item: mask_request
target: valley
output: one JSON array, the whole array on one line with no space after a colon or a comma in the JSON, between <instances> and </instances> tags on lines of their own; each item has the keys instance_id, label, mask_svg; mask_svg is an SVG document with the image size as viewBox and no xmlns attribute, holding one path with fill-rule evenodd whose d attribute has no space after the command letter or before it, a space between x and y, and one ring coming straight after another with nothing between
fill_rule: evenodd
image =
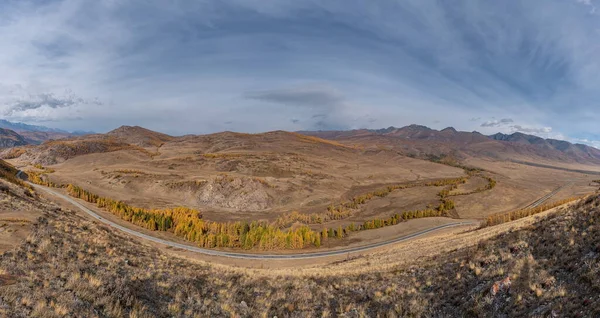
<instances>
[{"instance_id":1,"label":"valley","mask_svg":"<svg viewBox=\"0 0 600 318\"><path fill-rule=\"evenodd\" d=\"M222 133L208 135L173 137L138 127L125 126L104 135L93 135L50 142L34 147L24 148L21 155L7 160L30 175L30 180L58 188L54 191L84 199L79 202L103 217L135 231L150 230L150 234L186 244L234 251L241 248L255 252L288 253L294 250L325 250L381 243L412 234L399 225L416 223L429 224L431 228L445 224L481 222L492 216L522 209L538 201L546 203L562 201L594 192L593 174L585 173L590 165L554 161L557 166L536 166L481 156L465 156L460 162L445 154L437 159L402 153L402 148L383 148L373 144L352 144L282 131L258 134ZM181 224L191 217L195 225L184 230ZM110 202L118 207L110 207L95 198ZM187 216L177 216L182 206ZM566 163L570 168L559 168Z\"/></svg>"}]
</instances>

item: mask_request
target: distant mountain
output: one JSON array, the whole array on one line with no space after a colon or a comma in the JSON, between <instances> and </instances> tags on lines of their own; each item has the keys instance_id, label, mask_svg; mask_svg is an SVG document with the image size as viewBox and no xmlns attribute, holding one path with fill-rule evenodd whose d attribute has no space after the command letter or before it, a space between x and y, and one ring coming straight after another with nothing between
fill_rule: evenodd
<instances>
[{"instance_id":1,"label":"distant mountain","mask_svg":"<svg viewBox=\"0 0 600 318\"><path fill-rule=\"evenodd\" d=\"M65 130L42 126L25 124L26 123L11 122L6 120L0 119L0 128L9 129L16 132L25 138L28 143L33 144L40 144L48 140L53 140L85 135L94 134L94 132L76 131L71 133Z\"/></svg>"},{"instance_id":2,"label":"distant mountain","mask_svg":"<svg viewBox=\"0 0 600 318\"><path fill-rule=\"evenodd\" d=\"M69 134L69 132L64 130L46 127L44 126L30 125L28 124L11 122L6 120L0 119L0 128L10 129L16 132L30 131L43 132L47 132L62 133Z\"/></svg>"},{"instance_id":3,"label":"distant mountain","mask_svg":"<svg viewBox=\"0 0 600 318\"><path fill-rule=\"evenodd\" d=\"M600 150L593 147L582 144L573 144L567 141L552 139L546 139L536 136L516 132L512 134L505 134L499 133L489 136L491 139L509 142L513 142L528 145L533 145L545 149L554 149L573 157L583 159L595 159L600 158Z\"/></svg>"},{"instance_id":4,"label":"distant mountain","mask_svg":"<svg viewBox=\"0 0 600 318\"><path fill-rule=\"evenodd\" d=\"M465 132L449 127L440 131L419 125L412 125L400 128L390 127L383 129L364 129L345 131L304 131L300 133L354 145L358 144L368 148L383 149L381 148L396 149L408 155L430 158L435 157L451 156L457 159L463 159L469 157L485 157L498 159L543 160L566 162L575 162L587 164L600 164L600 150L589 146L578 144L573 144L566 141L547 139L521 133L516 133L508 135L499 133L491 136L486 136L478 132Z\"/></svg>"},{"instance_id":5,"label":"distant mountain","mask_svg":"<svg viewBox=\"0 0 600 318\"><path fill-rule=\"evenodd\" d=\"M28 144L24 137L20 135L14 131L8 129L0 128L0 148L9 148L13 147L26 145Z\"/></svg>"},{"instance_id":6,"label":"distant mountain","mask_svg":"<svg viewBox=\"0 0 600 318\"><path fill-rule=\"evenodd\" d=\"M83 154L109 152L127 149L139 150L146 154L157 152L157 147L172 149L192 143L208 152L218 152L227 149L242 149L273 148L280 143L293 144L296 152L312 148L308 144L312 143L316 146L325 147L336 146L332 149L350 148L373 152L390 150L398 153L423 159L448 160L452 161L473 158L480 158L537 162L555 162L600 165L600 150L589 146L518 133L487 136L475 131L471 132L458 131L452 127L439 130L419 125L412 125L404 127L390 127L382 129L363 129L343 131L305 131L294 133L279 131L260 134L244 134L228 132L206 135L191 135L175 137L136 126L123 126L104 134L96 134L81 136L65 135L68 139L45 142L42 146L29 149L26 155L31 162L60 162ZM20 139L13 133L5 145L20 144L26 142L39 144L40 140L59 139L60 133L40 132L23 132Z\"/></svg>"}]
</instances>

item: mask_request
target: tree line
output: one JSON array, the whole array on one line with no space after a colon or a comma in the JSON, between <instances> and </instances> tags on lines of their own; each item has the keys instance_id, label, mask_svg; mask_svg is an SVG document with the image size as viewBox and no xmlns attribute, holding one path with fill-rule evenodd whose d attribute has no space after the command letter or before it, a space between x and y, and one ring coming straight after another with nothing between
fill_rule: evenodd
<instances>
[{"instance_id":1,"label":"tree line","mask_svg":"<svg viewBox=\"0 0 600 318\"><path fill-rule=\"evenodd\" d=\"M561 200L551 203L543 205L533 208L529 208L512 211L504 213L499 213L488 216L484 222L482 222L481 227L485 227L492 226L516 220L533 215L549 210L573 201L579 200L585 196L580 197L573 197Z\"/></svg>"},{"instance_id":2,"label":"tree line","mask_svg":"<svg viewBox=\"0 0 600 318\"><path fill-rule=\"evenodd\" d=\"M126 221L153 231L168 231L206 248L224 247L249 249L256 248L267 250L272 249L300 249L311 245L319 247L321 240L320 233L312 230L308 226L303 226L293 229L283 230L265 222L215 222L202 219L202 215L198 210L182 207L163 209L148 209L130 206L124 202L98 196L82 188L70 184L65 187L69 195L94 204L117 216Z\"/></svg>"}]
</instances>

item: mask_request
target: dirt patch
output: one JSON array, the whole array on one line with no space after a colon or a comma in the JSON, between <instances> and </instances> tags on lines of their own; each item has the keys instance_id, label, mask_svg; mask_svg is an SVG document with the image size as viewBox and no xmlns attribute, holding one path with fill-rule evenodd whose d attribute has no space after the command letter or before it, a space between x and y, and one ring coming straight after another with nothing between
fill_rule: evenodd
<instances>
[{"instance_id":1,"label":"dirt patch","mask_svg":"<svg viewBox=\"0 0 600 318\"><path fill-rule=\"evenodd\" d=\"M198 202L202 205L213 207L230 208L238 211L243 210L263 210L272 207L274 201L272 195L268 192L273 188L270 184L262 179L250 178L243 178L228 176L217 176L206 183L200 188L198 194Z\"/></svg>"},{"instance_id":2,"label":"dirt patch","mask_svg":"<svg viewBox=\"0 0 600 318\"><path fill-rule=\"evenodd\" d=\"M18 277L14 275L0 274L0 287L12 285L16 284L18 281Z\"/></svg>"}]
</instances>

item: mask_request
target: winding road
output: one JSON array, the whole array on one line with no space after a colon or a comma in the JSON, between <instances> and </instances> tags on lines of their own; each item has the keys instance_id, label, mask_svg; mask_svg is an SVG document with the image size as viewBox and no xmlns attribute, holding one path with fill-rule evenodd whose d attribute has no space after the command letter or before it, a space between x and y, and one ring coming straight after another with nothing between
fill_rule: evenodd
<instances>
[{"instance_id":1,"label":"winding road","mask_svg":"<svg viewBox=\"0 0 600 318\"><path fill-rule=\"evenodd\" d=\"M30 185L37 189L65 200L99 221L114 228L133 236L164 245L197 253L213 256L242 259L279 260L305 259L326 257L342 255L346 255L350 253L363 252L373 249L393 244L406 241L440 230L459 226L478 225L478 222L456 222L438 226L387 241L357 247L328 251L309 253L285 254L255 254L231 252L216 250L206 249L165 240L138 232L129 228L122 226L104 218L99 215L78 202L74 199L68 196L46 187L35 184L29 182ZM18 171L17 177L22 178L22 171Z\"/></svg>"}]
</instances>

